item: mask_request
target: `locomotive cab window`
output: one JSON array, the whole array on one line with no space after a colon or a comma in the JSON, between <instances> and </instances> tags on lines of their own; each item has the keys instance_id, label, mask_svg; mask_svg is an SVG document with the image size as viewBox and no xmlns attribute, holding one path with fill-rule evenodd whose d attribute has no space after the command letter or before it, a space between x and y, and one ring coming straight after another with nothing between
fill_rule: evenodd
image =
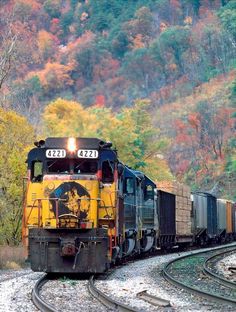
<instances>
[{"instance_id":1,"label":"locomotive cab window","mask_svg":"<svg viewBox=\"0 0 236 312\"><path fill-rule=\"evenodd\" d=\"M50 173L54 173L54 174L58 173L63 174L63 173L68 174L70 171L70 166L69 159L57 159L55 160L51 160L47 162L47 172Z\"/></svg>"},{"instance_id":2,"label":"locomotive cab window","mask_svg":"<svg viewBox=\"0 0 236 312\"><path fill-rule=\"evenodd\" d=\"M124 193L129 194L134 194L134 179L132 178L125 178Z\"/></svg>"},{"instance_id":3,"label":"locomotive cab window","mask_svg":"<svg viewBox=\"0 0 236 312\"><path fill-rule=\"evenodd\" d=\"M144 199L145 201L151 199L153 200L154 198L154 188L150 185L146 185L144 191Z\"/></svg>"},{"instance_id":4,"label":"locomotive cab window","mask_svg":"<svg viewBox=\"0 0 236 312\"><path fill-rule=\"evenodd\" d=\"M76 160L74 164L74 173L77 174L96 174L98 169L98 162L96 161L80 160Z\"/></svg>"},{"instance_id":5,"label":"locomotive cab window","mask_svg":"<svg viewBox=\"0 0 236 312\"><path fill-rule=\"evenodd\" d=\"M31 178L32 182L41 182L43 178L43 163L40 161L34 161L32 164L32 169L31 173L32 171Z\"/></svg>"},{"instance_id":6,"label":"locomotive cab window","mask_svg":"<svg viewBox=\"0 0 236 312\"><path fill-rule=\"evenodd\" d=\"M107 161L103 161L102 166L102 182L107 183L113 183L114 181L114 162L109 160L105 160Z\"/></svg>"}]
</instances>

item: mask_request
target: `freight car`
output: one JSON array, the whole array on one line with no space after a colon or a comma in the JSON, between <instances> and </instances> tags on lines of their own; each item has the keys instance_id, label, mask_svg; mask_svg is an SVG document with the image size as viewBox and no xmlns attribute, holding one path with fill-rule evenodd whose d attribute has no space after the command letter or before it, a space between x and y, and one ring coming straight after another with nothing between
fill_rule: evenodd
<instances>
[{"instance_id":1,"label":"freight car","mask_svg":"<svg viewBox=\"0 0 236 312\"><path fill-rule=\"evenodd\" d=\"M36 271L70 273L100 273L106 271L111 264L121 259L144 253L152 252L156 249L168 249L177 245L198 243L202 245L217 238L219 230L215 221L217 217L216 199L208 193L195 193L192 212L190 193L181 189L176 193L167 192L162 189L144 174L121 163L118 159L116 150L112 148L112 143L95 138L48 138L35 143L36 147L29 152L27 160L28 170L24 200L23 225L23 242L27 249L32 270ZM235 208L233 214L233 228L235 228Z\"/></svg>"},{"instance_id":2,"label":"freight car","mask_svg":"<svg viewBox=\"0 0 236 312\"><path fill-rule=\"evenodd\" d=\"M233 202L228 200L222 199L217 199L217 212L218 226L218 230L219 242L230 242L234 239L235 225L235 206Z\"/></svg>"},{"instance_id":3,"label":"freight car","mask_svg":"<svg viewBox=\"0 0 236 312\"><path fill-rule=\"evenodd\" d=\"M195 243L201 246L203 246L211 242L217 242L218 237L217 220L217 201L216 197L209 193L205 192L196 192L192 194L193 205L192 226L194 237Z\"/></svg>"}]
</instances>

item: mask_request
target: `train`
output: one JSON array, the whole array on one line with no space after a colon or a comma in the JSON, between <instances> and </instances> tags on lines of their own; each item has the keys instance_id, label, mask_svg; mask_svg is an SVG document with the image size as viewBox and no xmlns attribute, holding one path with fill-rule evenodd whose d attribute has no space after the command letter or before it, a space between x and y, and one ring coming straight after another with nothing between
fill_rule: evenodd
<instances>
[{"instance_id":1,"label":"train","mask_svg":"<svg viewBox=\"0 0 236 312\"><path fill-rule=\"evenodd\" d=\"M135 170L122 163L118 158L116 149L112 148L112 143L96 138L50 137L35 143L35 147L29 151L27 159L27 176L24 190L22 230L22 238L32 270L50 273L102 273L106 271L114 264L130 257L152 253L159 249L167 250L177 247L193 245L205 246L211 242L218 243L230 242L236 238L236 203L217 198L208 192L194 192L183 199L187 201L182 208L178 197L173 193L160 189L158 185L141 171Z\"/></svg>"}]
</instances>

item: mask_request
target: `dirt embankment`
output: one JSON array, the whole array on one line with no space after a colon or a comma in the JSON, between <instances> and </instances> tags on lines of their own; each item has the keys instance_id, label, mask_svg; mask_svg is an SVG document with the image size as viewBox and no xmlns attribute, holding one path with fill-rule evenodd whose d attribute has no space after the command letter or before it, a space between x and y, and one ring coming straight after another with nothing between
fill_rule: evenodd
<instances>
[{"instance_id":1,"label":"dirt embankment","mask_svg":"<svg viewBox=\"0 0 236 312\"><path fill-rule=\"evenodd\" d=\"M24 246L0 246L0 269L8 268L9 269L17 269L23 266L25 266L25 251L23 247Z\"/></svg>"}]
</instances>

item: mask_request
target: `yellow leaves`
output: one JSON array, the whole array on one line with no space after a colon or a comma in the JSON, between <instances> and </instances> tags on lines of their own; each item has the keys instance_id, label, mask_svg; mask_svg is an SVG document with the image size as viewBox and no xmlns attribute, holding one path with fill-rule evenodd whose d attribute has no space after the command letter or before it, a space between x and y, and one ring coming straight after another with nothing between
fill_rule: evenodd
<instances>
[{"instance_id":1,"label":"yellow leaves","mask_svg":"<svg viewBox=\"0 0 236 312\"><path fill-rule=\"evenodd\" d=\"M0 151L3 152L7 150L7 152L11 152L13 147L17 147L17 150L21 153L25 148L27 144L31 144L33 139L33 134L34 132L32 127L28 124L27 120L19 115L12 111L5 111L2 109L0 109L0 144L5 147L0 149Z\"/></svg>"},{"instance_id":2,"label":"yellow leaves","mask_svg":"<svg viewBox=\"0 0 236 312\"><path fill-rule=\"evenodd\" d=\"M46 106L43 116L43 120L45 136L65 136L88 137L97 137L112 142L114 147L118 149L119 158L125 163L136 168L140 168L140 164L146 163L146 166L143 168L147 174L151 172L153 176L158 173L168 179L171 175L164 159L158 159L155 155L160 152L164 145L162 141L155 140L155 136L158 132L153 129L149 112L148 112L150 101L145 99L137 100L132 108L125 108L119 113L115 114L108 108L95 106L85 109L79 103L62 99L58 99Z\"/></svg>"},{"instance_id":3,"label":"yellow leaves","mask_svg":"<svg viewBox=\"0 0 236 312\"><path fill-rule=\"evenodd\" d=\"M48 105L45 110L43 115L45 131L47 136L85 136L85 130L88 130L88 127L90 118L90 114L78 103L73 101L69 101L59 98L53 102Z\"/></svg>"},{"instance_id":4,"label":"yellow leaves","mask_svg":"<svg viewBox=\"0 0 236 312\"><path fill-rule=\"evenodd\" d=\"M2 244L3 239L3 235L8 238L8 242L19 242L20 238L20 225L22 205L22 179L26 174L26 166L25 162L29 149L32 148L32 144L34 141L34 132L33 127L29 124L25 118L12 111L6 111L0 108L0 186L0 227L2 231L0 239Z\"/></svg>"}]
</instances>

